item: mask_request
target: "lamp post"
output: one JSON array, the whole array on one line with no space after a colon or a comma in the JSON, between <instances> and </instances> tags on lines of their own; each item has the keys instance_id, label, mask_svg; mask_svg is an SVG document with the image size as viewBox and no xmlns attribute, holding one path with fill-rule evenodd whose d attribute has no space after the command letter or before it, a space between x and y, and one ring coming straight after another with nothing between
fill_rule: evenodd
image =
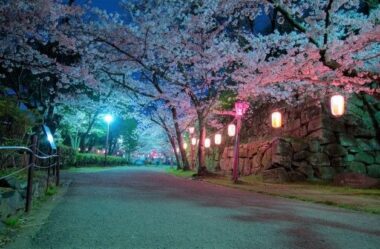
<instances>
[{"instance_id":1,"label":"lamp post","mask_svg":"<svg viewBox=\"0 0 380 249\"><path fill-rule=\"evenodd\" d=\"M232 180L236 183L237 183L239 175L238 169L239 163L239 151L240 139L241 119L249 107L249 104L246 102L243 102L239 101L235 103L235 117L237 121L235 138L234 151L233 173L233 175Z\"/></svg>"},{"instance_id":2,"label":"lamp post","mask_svg":"<svg viewBox=\"0 0 380 249\"><path fill-rule=\"evenodd\" d=\"M107 124L107 133L105 147L105 151L104 166L106 166L106 163L108 151L109 136L110 128L110 124L113 120L113 119L112 115L108 114L104 117L104 120Z\"/></svg>"}]
</instances>

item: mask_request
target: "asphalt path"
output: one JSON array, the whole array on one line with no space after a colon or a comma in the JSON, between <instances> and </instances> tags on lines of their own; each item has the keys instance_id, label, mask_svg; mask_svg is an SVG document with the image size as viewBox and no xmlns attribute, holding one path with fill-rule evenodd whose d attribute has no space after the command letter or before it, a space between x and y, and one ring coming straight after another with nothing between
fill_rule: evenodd
<instances>
[{"instance_id":1,"label":"asphalt path","mask_svg":"<svg viewBox=\"0 0 380 249\"><path fill-rule=\"evenodd\" d=\"M24 248L34 249L39 248L107 249L142 248L212 248L221 249L225 248L292 249L302 248L315 249L380 249L380 216L349 211L342 209L298 201L274 197L217 186L205 182L178 178L150 168L129 168L92 173L69 173L65 177L72 179L72 183L60 202L53 208L43 226L39 227L32 236L24 238ZM8 248L17 248L16 243Z\"/></svg>"}]
</instances>

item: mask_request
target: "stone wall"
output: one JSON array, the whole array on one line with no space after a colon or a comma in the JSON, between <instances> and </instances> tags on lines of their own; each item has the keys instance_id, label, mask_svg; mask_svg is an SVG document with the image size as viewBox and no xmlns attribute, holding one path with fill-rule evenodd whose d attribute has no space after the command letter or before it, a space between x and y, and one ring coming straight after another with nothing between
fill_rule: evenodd
<instances>
[{"instance_id":1,"label":"stone wall","mask_svg":"<svg viewBox=\"0 0 380 249\"><path fill-rule=\"evenodd\" d=\"M0 180L0 220L4 221L8 218L17 214L25 210L26 194L26 190L27 184L25 180L20 180L14 177L8 177L10 178ZM39 178L35 177L33 184L33 199L44 196L46 191L47 182L45 177ZM0 228L2 227L0 221Z\"/></svg>"},{"instance_id":2,"label":"stone wall","mask_svg":"<svg viewBox=\"0 0 380 249\"><path fill-rule=\"evenodd\" d=\"M260 111L255 117L249 120L247 124L257 124L242 130L242 140L247 142L240 146L239 163L240 175L261 174L264 180L273 182L284 181L294 181L312 179L332 180L335 175L345 172L353 172L367 175L371 177L380 178L380 146L378 137L380 117L380 102L371 96L353 95L346 101L347 105L345 116L339 117L334 117L329 113L329 100L317 101L312 101L300 107L288 107L283 109L283 127L276 130L270 127L270 121L269 116L273 108L269 107ZM233 160L233 147L226 147L220 161L221 170L227 173L231 173Z\"/></svg>"}]
</instances>

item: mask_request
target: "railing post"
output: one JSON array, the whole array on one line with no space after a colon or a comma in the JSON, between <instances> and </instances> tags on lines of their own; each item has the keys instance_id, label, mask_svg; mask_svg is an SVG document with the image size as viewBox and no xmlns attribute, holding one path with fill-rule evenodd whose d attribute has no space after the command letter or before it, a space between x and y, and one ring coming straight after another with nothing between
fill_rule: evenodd
<instances>
[{"instance_id":1,"label":"railing post","mask_svg":"<svg viewBox=\"0 0 380 249\"><path fill-rule=\"evenodd\" d=\"M29 162L28 174L27 183L26 201L25 208L25 212L29 212L31 208L32 199L33 191L33 170L35 161L35 157L37 141L37 137L38 136L34 135L32 137L32 149L33 153L30 153Z\"/></svg>"},{"instance_id":2,"label":"railing post","mask_svg":"<svg viewBox=\"0 0 380 249\"><path fill-rule=\"evenodd\" d=\"M57 151L57 156L55 162L56 160L55 170L56 186L58 187L60 183L60 149L58 146Z\"/></svg>"}]
</instances>

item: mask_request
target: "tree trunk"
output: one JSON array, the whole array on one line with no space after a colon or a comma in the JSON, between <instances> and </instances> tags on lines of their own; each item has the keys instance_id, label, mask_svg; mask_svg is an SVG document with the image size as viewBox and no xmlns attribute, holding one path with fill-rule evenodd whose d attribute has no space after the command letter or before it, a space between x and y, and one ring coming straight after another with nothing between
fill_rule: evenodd
<instances>
[{"instance_id":1,"label":"tree trunk","mask_svg":"<svg viewBox=\"0 0 380 249\"><path fill-rule=\"evenodd\" d=\"M171 107L171 110L173 118L176 135L177 139L178 145L180 152L183 164L183 170L190 170L188 160L186 154L186 152L182 145L183 145L183 140L182 136L178 122L178 118L177 111L175 107Z\"/></svg>"},{"instance_id":2,"label":"tree trunk","mask_svg":"<svg viewBox=\"0 0 380 249\"><path fill-rule=\"evenodd\" d=\"M207 173L207 168L205 162L205 150L204 143L206 136L206 126L205 128L203 117L201 117L198 113L198 122L200 131L198 149L198 175L203 175Z\"/></svg>"}]
</instances>

